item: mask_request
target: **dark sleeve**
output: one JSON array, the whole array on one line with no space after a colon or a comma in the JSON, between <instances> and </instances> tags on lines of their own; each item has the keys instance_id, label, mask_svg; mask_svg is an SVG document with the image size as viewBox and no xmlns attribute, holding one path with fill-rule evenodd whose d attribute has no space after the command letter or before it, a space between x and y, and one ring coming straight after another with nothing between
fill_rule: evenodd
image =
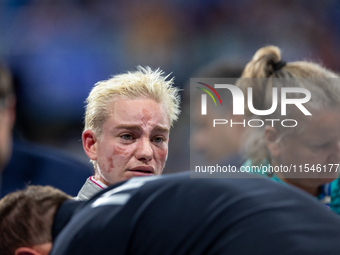
<instances>
[{"instance_id":1,"label":"dark sleeve","mask_svg":"<svg viewBox=\"0 0 340 255\"><path fill-rule=\"evenodd\" d=\"M32 144L14 142L13 151L10 161L2 173L2 184L0 197L2 197L9 193L19 189L23 189L28 185L50 185L59 189L72 196L76 196L87 178L93 174L93 169L92 165L81 162L56 149L44 146L39 146Z\"/></svg>"},{"instance_id":2,"label":"dark sleeve","mask_svg":"<svg viewBox=\"0 0 340 255\"><path fill-rule=\"evenodd\" d=\"M68 200L67 200L59 207L54 217L54 220L52 228L52 240L54 240L61 230L65 227L72 217L76 212L78 210L86 203L82 201Z\"/></svg>"},{"instance_id":3,"label":"dark sleeve","mask_svg":"<svg viewBox=\"0 0 340 255\"><path fill-rule=\"evenodd\" d=\"M213 254L276 254L280 255L289 254L340 254L340 220L338 216L327 209L314 198L307 194L289 186L280 184L264 178L212 179L190 179L188 174L175 174L147 182L134 188L131 182L136 181L131 179L124 184L128 189L121 188L119 193L110 188L90 202L72 218L70 222L59 235L54 245L51 255L104 254L129 254L133 255L144 254L171 254L182 255ZM137 180L142 182L143 178Z\"/></svg>"}]
</instances>

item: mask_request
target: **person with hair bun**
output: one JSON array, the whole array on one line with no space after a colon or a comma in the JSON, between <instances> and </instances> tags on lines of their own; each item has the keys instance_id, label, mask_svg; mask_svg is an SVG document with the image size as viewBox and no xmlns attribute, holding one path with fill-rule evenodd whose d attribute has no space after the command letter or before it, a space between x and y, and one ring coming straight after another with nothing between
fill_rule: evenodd
<instances>
[{"instance_id":1,"label":"person with hair bun","mask_svg":"<svg viewBox=\"0 0 340 255\"><path fill-rule=\"evenodd\" d=\"M304 61L284 62L281 58L281 50L275 46L268 46L260 49L256 52L252 59L246 66L236 85L242 90L246 99L248 98L247 93L251 93L250 97L252 101L245 100L245 114L248 120L254 119L261 120L264 124L260 127L249 127L247 139L244 148L248 159L243 166L251 166L259 172L266 175L276 181L292 185L310 193L340 215L339 167L340 159L340 78L338 74L316 63ZM278 103L275 111L267 111L268 115L261 115L257 113L276 108L274 102ZM290 121L290 125L283 125L284 120ZM305 95L300 91L306 91ZM308 97L308 91L312 97ZM291 99L296 99L293 103Z\"/></svg>"}]
</instances>

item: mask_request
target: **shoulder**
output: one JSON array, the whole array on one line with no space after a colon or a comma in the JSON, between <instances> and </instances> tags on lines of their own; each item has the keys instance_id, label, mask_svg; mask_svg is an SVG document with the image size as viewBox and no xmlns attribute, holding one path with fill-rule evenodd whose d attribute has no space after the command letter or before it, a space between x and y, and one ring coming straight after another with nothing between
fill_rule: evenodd
<instances>
[{"instance_id":1,"label":"shoulder","mask_svg":"<svg viewBox=\"0 0 340 255\"><path fill-rule=\"evenodd\" d=\"M48 146L33 144L35 143L21 143L15 142L13 145L13 152L10 164L11 163L16 164L19 158L21 162L25 162L25 166L35 165L35 167L48 168L52 169L59 168L57 169L63 168L68 169L68 171L79 173L79 174L86 173L86 175L90 175L92 172L92 166L81 161L63 151L59 149Z\"/></svg>"},{"instance_id":2,"label":"shoulder","mask_svg":"<svg viewBox=\"0 0 340 255\"><path fill-rule=\"evenodd\" d=\"M331 200L330 205L331 209L337 213L338 214L340 214L340 179L338 178L330 183L331 187Z\"/></svg>"},{"instance_id":3,"label":"shoulder","mask_svg":"<svg viewBox=\"0 0 340 255\"><path fill-rule=\"evenodd\" d=\"M34 185L52 185L75 197L87 178L93 174L93 167L89 162L88 164L81 162L61 151L50 147L31 144L19 143L15 142L13 146L13 152L9 163L2 172L2 177L1 194L2 196L17 189L23 189L27 183Z\"/></svg>"},{"instance_id":4,"label":"shoulder","mask_svg":"<svg viewBox=\"0 0 340 255\"><path fill-rule=\"evenodd\" d=\"M143 249L149 254L159 254L166 249L169 254L201 254L214 244L225 251L232 251L230 254L244 254L251 249L255 254L270 250L275 254L281 254L280 251L288 251L282 254L308 254L315 249L322 250L333 250L340 245L334 242L333 248L324 246L329 243L329 238L323 233L331 233L339 237L340 222L337 216L328 211L318 201L306 194L288 186L281 185L266 178L251 178L246 174L243 178L207 179L191 178L189 173L149 177L138 177L110 187L89 200L82 210L78 212L63 230L56 240L52 254L59 254L63 250L68 250L70 254L104 254L114 248L117 254L125 254L129 251L134 254ZM176 248L181 246L184 241L196 249L179 252ZM308 235L303 231L296 231L296 229L309 229ZM249 238L259 234L261 238ZM79 239L79 233L86 233ZM88 244L85 249L82 244ZM157 242L157 246L151 245ZM294 253L294 249L300 251ZM109 239L104 237L110 235ZM90 245L94 243L99 245Z\"/></svg>"},{"instance_id":5,"label":"shoulder","mask_svg":"<svg viewBox=\"0 0 340 255\"><path fill-rule=\"evenodd\" d=\"M104 188L99 185L92 180L93 175L92 177L87 178L86 182L84 184L75 199L77 201L84 201L88 200L96 194L104 189Z\"/></svg>"}]
</instances>

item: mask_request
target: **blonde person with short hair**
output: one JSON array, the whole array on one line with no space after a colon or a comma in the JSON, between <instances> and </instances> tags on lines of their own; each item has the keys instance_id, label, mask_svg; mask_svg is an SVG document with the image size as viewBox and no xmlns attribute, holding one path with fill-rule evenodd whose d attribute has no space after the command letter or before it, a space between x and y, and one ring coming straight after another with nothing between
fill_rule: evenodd
<instances>
[{"instance_id":1,"label":"blonde person with short hair","mask_svg":"<svg viewBox=\"0 0 340 255\"><path fill-rule=\"evenodd\" d=\"M168 79L160 69L153 70L149 67L143 67L139 66L136 71L132 71L114 76L108 80L97 82L86 100L85 127L82 135L83 147L94 166L95 174L87 180L77 196L77 200L87 200L97 192L110 185L134 177L143 176L160 175L164 168L168 154L169 133L180 112L180 102L179 89L173 85L173 79Z\"/></svg>"},{"instance_id":2,"label":"blonde person with short hair","mask_svg":"<svg viewBox=\"0 0 340 255\"><path fill-rule=\"evenodd\" d=\"M244 166L256 166L269 177L276 181L297 187L311 194L340 215L340 197L338 177L338 166L340 162L340 82L339 75L313 62L301 61L284 63L281 58L280 48L273 46L268 46L260 49L256 52L252 59L246 66L240 79L237 83L246 97L248 88L252 87L252 100L253 108L262 111L271 109L273 102L273 87L278 90L277 105L286 107L286 115L278 109L269 115L260 116L252 113L247 104L245 104L246 113L248 120L259 119L265 123L262 127L248 128L249 134L247 141L244 147L248 158ZM293 93L290 87L303 89L310 92L311 98L299 106L292 104L284 104L280 98L285 88L292 92L285 96L290 99L294 98L298 101L306 96L301 93ZM265 119L279 120L269 122ZM286 124L282 124L282 120L287 120Z\"/></svg>"}]
</instances>

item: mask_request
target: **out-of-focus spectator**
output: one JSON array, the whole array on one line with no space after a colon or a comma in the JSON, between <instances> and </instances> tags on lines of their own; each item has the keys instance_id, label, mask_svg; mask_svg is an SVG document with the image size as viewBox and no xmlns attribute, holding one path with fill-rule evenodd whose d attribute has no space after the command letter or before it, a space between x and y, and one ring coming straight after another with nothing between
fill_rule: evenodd
<instances>
[{"instance_id":1,"label":"out-of-focus spectator","mask_svg":"<svg viewBox=\"0 0 340 255\"><path fill-rule=\"evenodd\" d=\"M80 162L54 149L31 144L18 140L13 138L12 134L15 121L15 104L16 100L14 94L10 72L2 65L0 68L0 157L0 175L1 179L0 198L10 192L23 188L28 184L50 185L58 188L71 195L76 195L79 189L88 176L92 172L90 166Z\"/></svg>"},{"instance_id":2,"label":"out-of-focus spectator","mask_svg":"<svg viewBox=\"0 0 340 255\"><path fill-rule=\"evenodd\" d=\"M340 156L340 117L339 113L340 103L340 76L334 72L316 63L305 61L284 62L281 58L280 48L273 46L268 46L259 49L246 66L237 84L242 90L245 97L252 98L252 103L245 102L245 115L249 121L253 120L262 121L262 125L255 127L249 127L249 134L244 145L248 159L243 166L252 168L275 181L297 187L309 193L334 211L340 214L339 170ZM280 90L282 97L274 98L276 91ZM275 104L279 105L281 109L277 109ZM290 124L284 124L287 119ZM284 89L288 92L284 96Z\"/></svg>"}]
</instances>

